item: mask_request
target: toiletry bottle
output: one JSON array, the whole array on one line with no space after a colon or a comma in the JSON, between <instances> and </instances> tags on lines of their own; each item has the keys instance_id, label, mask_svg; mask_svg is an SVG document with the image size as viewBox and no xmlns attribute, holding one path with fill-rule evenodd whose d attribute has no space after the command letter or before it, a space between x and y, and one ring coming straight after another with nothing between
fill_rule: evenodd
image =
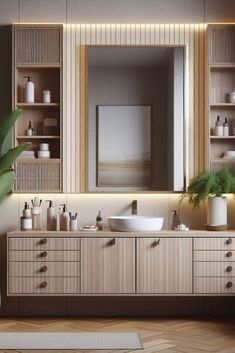
<instances>
[{"instance_id":1,"label":"toiletry bottle","mask_svg":"<svg viewBox=\"0 0 235 353\"><path fill-rule=\"evenodd\" d=\"M172 220L172 224L171 229L174 230L182 223L178 215L177 216L177 212L176 210L172 210L173 214Z\"/></svg>"},{"instance_id":2,"label":"toiletry bottle","mask_svg":"<svg viewBox=\"0 0 235 353\"><path fill-rule=\"evenodd\" d=\"M47 230L49 231L56 230L57 226L57 218L55 208L54 208L52 200L45 200L50 203L47 209Z\"/></svg>"},{"instance_id":3,"label":"toiletry bottle","mask_svg":"<svg viewBox=\"0 0 235 353\"><path fill-rule=\"evenodd\" d=\"M30 207L28 203L29 202L25 202L24 204L23 215L24 218L31 218L31 212Z\"/></svg>"},{"instance_id":4,"label":"toiletry bottle","mask_svg":"<svg viewBox=\"0 0 235 353\"><path fill-rule=\"evenodd\" d=\"M99 212L96 218L96 226L98 229L98 231L102 231L103 229L103 219L101 215L101 211L99 209Z\"/></svg>"},{"instance_id":5,"label":"toiletry bottle","mask_svg":"<svg viewBox=\"0 0 235 353\"><path fill-rule=\"evenodd\" d=\"M23 217L20 218L20 224L21 230L25 231L26 230L32 230L32 222L31 211L27 202L25 202L25 205L23 211Z\"/></svg>"},{"instance_id":6,"label":"toiletry bottle","mask_svg":"<svg viewBox=\"0 0 235 353\"><path fill-rule=\"evenodd\" d=\"M62 204L61 206L63 206L62 209L62 213L60 215L60 231L69 231L69 214L66 207L66 204Z\"/></svg>"},{"instance_id":7,"label":"toiletry bottle","mask_svg":"<svg viewBox=\"0 0 235 353\"><path fill-rule=\"evenodd\" d=\"M223 136L229 136L229 127L227 119L227 117L225 117L225 120L223 126Z\"/></svg>"},{"instance_id":8,"label":"toiletry bottle","mask_svg":"<svg viewBox=\"0 0 235 353\"><path fill-rule=\"evenodd\" d=\"M51 103L51 91L49 90L43 90L43 103Z\"/></svg>"},{"instance_id":9,"label":"toiletry bottle","mask_svg":"<svg viewBox=\"0 0 235 353\"><path fill-rule=\"evenodd\" d=\"M27 136L32 136L34 131L33 126L32 128L32 123L30 120L28 125L27 132Z\"/></svg>"},{"instance_id":10,"label":"toiletry bottle","mask_svg":"<svg viewBox=\"0 0 235 353\"><path fill-rule=\"evenodd\" d=\"M25 87L25 102L28 103L34 103L35 99L34 101L34 84L31 80L30 76L26 76L22 77L27 79L27 81Z\"/></svg>"},{"instance_id":11,"label":"toiletry bottle","mask_svg":"<svg viewBox=\"0 0 235 353\"><path fill-rule=\"evenodd\" d=\"M220 120L220 116L218 114L217 119L217 120L215 124L214 135L217 136L223 136L223 126Z\"/></svg>"}]
</instances>

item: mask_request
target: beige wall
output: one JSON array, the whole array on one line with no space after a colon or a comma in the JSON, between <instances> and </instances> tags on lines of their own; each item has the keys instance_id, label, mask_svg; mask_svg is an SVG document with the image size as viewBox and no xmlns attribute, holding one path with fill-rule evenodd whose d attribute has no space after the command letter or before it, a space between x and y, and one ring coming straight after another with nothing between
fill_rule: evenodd
<instances>
[{"instance_id":1,"label":"beige wall","mask_svg":"<svg viewBox=\"0 0 235 353\"><path fill-rule=\"evenodd\" d=\"M94 23L193 23L216 22L234 22L235 4L234 0L66 0L0 0L0 24L6 24L14 22L33 22Z\"/></svg>"},{"instance_id":2,"label":"beige wall","mask_svg":"<svg viewBox=\"0 0 235 353\"><path fill-rule=\"evenodd\" d=\"M1 50L5 55L0 55L0 116L11 107L11 60L10 55L11 39L9 29L3 26L16 22L29 22L86 23L194 23L217 22L234 22L235 4L234 0L98 0L0 0L0 32ZM66 194L62 195L51 195L58 205L66 201L70 210L78 212L80 225L94 223L97 212L101 208L104 218L116 214L130 214L130 202L134 199L138 200L139 215L164 216L164 228L169 228L171 223L171 215L170 210L178 207L178 195L159 194L153 195L125 195L105 195ZM72 301L66 304L63 298L57 300L51 299L34 300L11 298L5 298L4 289L6 266L5 260L6 254L4 235L7 231L18 228L21 211L24 201L31 199L31 195L11 195L0 207L0 285L3 296L3 306L0 314L24 315L37 309L37 314L43 313L64 314L66 305L73 311ZM202 228L206 221L204 208L194 211L185 202L181 207L180 213L183 221L192 228ZM230 196L229 219L230 227L235 228L235 220L233 216L235 211L235 202ZM49 195L44 195L43 200L48 199Z\"/></svg>"}]
</instances>

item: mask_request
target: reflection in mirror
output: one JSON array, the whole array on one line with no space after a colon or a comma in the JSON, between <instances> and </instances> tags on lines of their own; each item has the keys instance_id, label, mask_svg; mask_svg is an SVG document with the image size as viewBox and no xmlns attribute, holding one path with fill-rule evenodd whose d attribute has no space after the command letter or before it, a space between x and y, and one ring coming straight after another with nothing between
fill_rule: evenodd
<instances>
[{"instance_id":1,"label":"reflection in mirror","mask_svg":"<svg viewBox=\"0 0 235 353\"><path fill-rule=\"evenodd\" d=\"M184 47L111 47L88 46L88 53L87 103L88 153L87 169L88 173L88 191L110 192L159 191L184 191L184 185Z\"/></svg>"}]
</instances>

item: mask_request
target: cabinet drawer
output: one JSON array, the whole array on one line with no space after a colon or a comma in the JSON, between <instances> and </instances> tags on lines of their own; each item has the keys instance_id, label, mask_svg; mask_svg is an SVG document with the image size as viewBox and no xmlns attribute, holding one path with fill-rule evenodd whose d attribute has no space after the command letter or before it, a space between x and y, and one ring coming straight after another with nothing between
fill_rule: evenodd
<instances>
[{"instance_id":1,"label":"cabinet drawer","mask_svg":"<svg viewBox=\"0 0 235 353\"><path fill-rule=\"evenodd\" d=\"M208 294L234 294L235 292L235 277L228 278L218 277L195 277L194 280L194 293L201 294L207 293Z\"/></svg>"},{"instance_id":2,"label":"cabinet drawer","mask_svg":"<svg viewBox=\"0 0 235 353\"><path fill-rule=\"evenodd\" d=\"M194 251L194 261L221 261L226 262L235 261L235 251L229 251L231 250L225 251L219 251L213 250L215 251Z\"/></svg>"},{"instance_id":3,"label":"cabinet drawer","mask_svg":"<svg viewBox=\"0 0 235 353\"><path fill-rule=\"evenodd\" d=\"M33 277L8 277L8 294L34 294L38 295L49 294L65 294L80 293L80 277L52 277L48 278L40 277L41 278Z\"/></svg>"},{"instance_id":4,"label":"cabinet drawer","mask_svg":"<svg viewBox=\"0 0 235 353\"><path fill-rule=\"evenodd\" d=\"M223 238L194 238L194 250L222 250L231 249L235 250L235 238L229 237L230 236Z\"/></svg>"},{"instance_id":5,"label":"cabinet drawer","mask_svg":"<svg viewBox=\"0 0 235 353\"><path fill-rule=\"evenodd\" d=\"M40 276L47 277L62 277L60 276L69 277L74 277L72 276L79 277L80 275L80 262L9 262L8 267L8 276L33 277L33 276L40 277Z\"/></svg>"},{"instance_id":6,"label":"cabinet drawer","mask_svg":"<svg viewBox=\"0 0 235 353\"><path fill-rule=\"evenodd\" d=\"M79 262L80 260L80 251L76 250L76 251L44 251L21 251L13 250L8 252L8 261L23 261L27 262L40 261L38 262L44 261L48 262L49 261L70 261L70 262L74 261Z\"/></svg>"},{"instance_id":7,"label":"cabinet drawer","mask_svg":"<svg viewBox=\"0 0 235 353\"><path fill-rule=\"evenodd\" d=\"M194 276L197 277L230 277L235 276L235 262L195 262L194 265Z\"/></svg>"},{"instance_id":8,"label":"cabinet drawer","mask_svg":"<svg viewBox=\"0 0 235 353\"><path fill-rule=\"evenodd\" d=\"M30 237L17 237L15 238L9 238L8 243L8 249L11 250L66 250L80 250L80 238L70 238L64 237L66 238L46 237L40 237L36 238Z\"/></svg>"}]
</instances>

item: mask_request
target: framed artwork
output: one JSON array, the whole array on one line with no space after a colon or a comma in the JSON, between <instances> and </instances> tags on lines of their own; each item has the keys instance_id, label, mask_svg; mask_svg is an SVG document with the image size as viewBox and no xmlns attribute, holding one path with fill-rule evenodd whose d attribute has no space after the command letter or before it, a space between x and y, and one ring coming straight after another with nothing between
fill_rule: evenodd
<instances>
[{"instance_id":1,"label":"framed artwork","mask_svg":"<svg viewBox=\"0 0 235 353\"><path fill-rule=\"evenodd\" d=\"M151 186L151 106L147 105L132 105L124 106L120 105L116 106L97 105L97 186L108 187L113 186L117 187L130 186Z\"/></svg>"}]
</instances>

